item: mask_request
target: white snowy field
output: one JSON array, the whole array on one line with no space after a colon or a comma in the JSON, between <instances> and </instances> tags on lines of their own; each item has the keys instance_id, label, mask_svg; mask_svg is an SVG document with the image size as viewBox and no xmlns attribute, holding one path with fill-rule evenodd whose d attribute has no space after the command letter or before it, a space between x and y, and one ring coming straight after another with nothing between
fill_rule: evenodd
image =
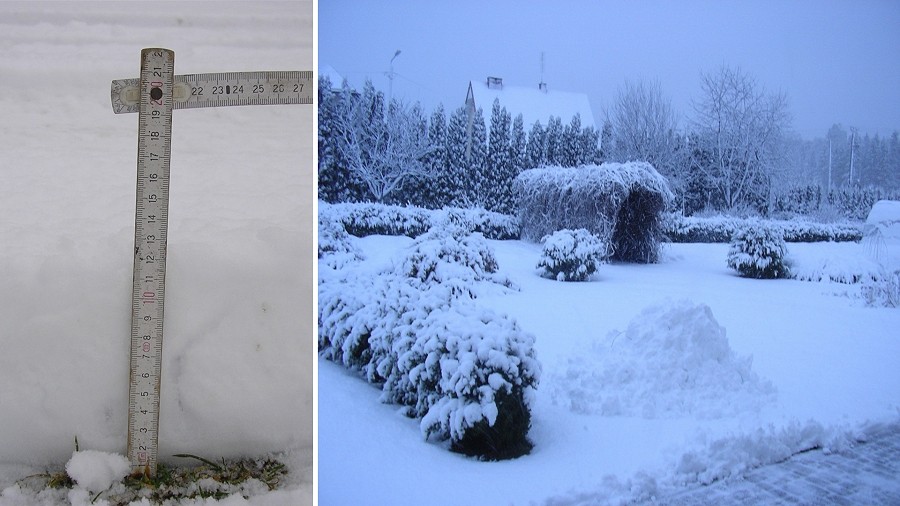
<instances>
[{"instance_id":1,"label":"white snowy field","mask_svg":"<svg viewBox=\"0 0 900 506\"><path fill-rule=\"evenodd\" d=\"M668 244L660 265L603 265L590 283L564 283L538 277L535 270L541 246L518 241L488 241L499 262L499 272L519 286L519 291L485 290L477 302L508 314L536 338L536 349L543 371L534 406L530 436L536 446L530 455L504 462L480 462L448 451L443 445L423 441L417 421L401 415L399 407L379 403L379 390L340 366L320 358L318 370L319 502L323 505L362 504L419 505L602 504L661 496L688 484L738 476L742 469L783 460L791 454L817 446L836 451L881 426L900 421L899 310L867 307L855 295L860 287L827 282L743 279L726 267L727 244ZM838 268L866 268L866 246L852 243L788 244L795 267L811 271L828 259ZM374 272L391 262L413 240L403 237L372 236L353 240L367 257L358 268ZM320 277L329 273L320 261Z\"/></svg>"},{"instance_id":2,"label":"white snowy field","mask_svg":"<svg viewBox=\"0 0 900 506\"><path fill-rule=\"evenodd\" d=\"M138 76L141 48L162 47L175 50L175 74L235 71L312 69L312 2L0 2L0 362L0 504L24 504L13 483L29 474L62 468L72 455L76 436L82 450L125 452L135 185L137 114L114 115L110 102L110 81ZM313 382L312 173L314 107L294 105L183 110L174 112L160 440L160 456L172 464L186 463L170 455L187 452L212 459L280 453L292 469L287 490L254 499L266 504L306 504L312 502Z\"/></svg>"}]
</instances>

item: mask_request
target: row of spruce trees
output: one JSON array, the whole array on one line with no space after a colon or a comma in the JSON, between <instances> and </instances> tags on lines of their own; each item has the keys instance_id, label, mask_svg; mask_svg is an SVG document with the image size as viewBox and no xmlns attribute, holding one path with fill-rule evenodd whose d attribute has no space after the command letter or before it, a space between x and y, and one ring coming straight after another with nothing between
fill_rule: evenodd
<instances>
[{"instance_id":1,"label":"row of spruce trees","mask_svg":"<svg viewBox=\"0 0 900 506\"><path fill-rule=\"evenodd\" d=\"M545 126L537 121L527 134L521 113L514 118L497 100L493 103L488 127L481 107L471 114L462 106L452 111L448 118L443 106L439 105L427 120L420 107L407 107L395 101L388 105L382 93L367 82L360 93L346 87L334 88L325 77L319 82L319 168L319 198L327 202L348 202L379 201L392 204L412 205L434 209L445 207L480 207L493 211L510 214L514 212L512 182L521 171L532 167L553 166L572 167L601 161L600 133L592 127L582 127L578 114L566 124L558 117L549 117ZM390 125L373 128L373 123L396 121L399 114L421 134L421 156L415 157L421 164L410 162L408 170L374 171L362 166L366 152L380 149L378 135L360 132L389 131ZM401 178L395 190L380 198L368 190L367 178ZM366 146L346 146L350 142L370 145Z\"/></svg>"}]
</instances>

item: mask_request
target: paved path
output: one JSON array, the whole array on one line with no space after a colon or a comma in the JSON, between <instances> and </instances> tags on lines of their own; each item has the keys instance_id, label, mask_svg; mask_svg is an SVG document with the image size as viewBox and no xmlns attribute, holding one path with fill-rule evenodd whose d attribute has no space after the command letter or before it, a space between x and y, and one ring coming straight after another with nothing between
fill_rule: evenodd
<instances>
[{"instance_id":1,"label":"paved path","mask_svg":"<svg viewBox=\"0 0 900 506\"><path fill-rule=\"evenodd\" d=\"M900 427L894 425L889 430L851 448L828 456L821 451L812 451L797 455L782 463L765 466L746 472L741 479L733 479L683 491L648 504L672 506L717 505L885 505L900 506Z\"/></svg>"}]
</instances>

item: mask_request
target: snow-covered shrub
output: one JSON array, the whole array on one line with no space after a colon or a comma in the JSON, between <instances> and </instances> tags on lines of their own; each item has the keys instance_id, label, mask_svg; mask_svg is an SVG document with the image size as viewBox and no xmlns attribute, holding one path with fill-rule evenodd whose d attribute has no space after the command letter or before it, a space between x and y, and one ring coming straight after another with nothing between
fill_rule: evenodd
<instances>
[{"instance_id":1,"label":"snow-covered shrub","mask_svg":"<svg viewBox=\"0 0 900 506\"><path fill-rule=\"evenodd\" d=\"M737 231L754 223L759 223L768 228L781 230L785 242L858 242L862 237L862 229L860 225L852 223L821 223L802 220L770 220L746 219L729 216L697 217L698 216L685 217L669 213L662 222L663 232L671 243L720 243L729 242Z\"/></svg>"},{"instance_id":2,"label":"snow-covered shrub","mask_svg":"<svg viewBox=\"0 0 900 506\"><path fill-rule=\"evenodd\" d=\"M542 241L543 246L541 257L537 265L541 276L560 281L583 281L588 279L604 262L609 252L606 245L585 229L571 230L565 229L544 237Z\"/></svg>"},{"instance_id":3,"label":"snow-covered shrub","mask_svg":"<svg viewBox=\"0 0 900 506\"><path fill-rule=\"evenodd\" d=\"M430 220L431 212L423 208L394 206L374 203L351 203L329 204L319 200L319 216L326 214L329 219L342 223L345 229L349 234L359 237L371 235L403 235L414 237L424 233L431 225Z\"/></svg>"},{"instance_id":4,"label":"snow-covered shrub","mask_svg":"<svg viewBox=\"0 0 900 506\"><path fill-rule=\"evenodd\" d=\"M363 259L363 255L361 251L352 241L342 224L338 222L320 217L318 224L318 259L324 259L327 264L333 268L340 268L349 263Z\"/></svg>"},{"instance_id":5,"label":"snow-covered shrub","mask_svg":"<svg viewBox=\"0 0 900 506\"><path fill-rule=\"evenodd\" d=\"M340 222L347 232L358 237L370 235L405 235L411 237L416 237L434 226L450 221L476 232L481 232L487 239L506 240L519 239L519 223L516 217L476 208L472 209L450 208L442 210L432 210L410 206L405 207L371 203L350 203L330 204L319 200L319 218L326 216L328 220Z\"/></svg>"},{"instance_id":6,"label":"snow-covered shrub","mask_svg":"<svg viewBox=\"0 0 900 506\"><path fill-rule=\"evenodd\" d=\"M531 399L541 371L533 350L534 338L521 330L512 319L474 305L481 283L495 281L496 261L480 234L465 234L465 230L451 225L438 227L419 237L393 269L375 276L362 272L349 271L341 278L330 278L319 285L319 352L324 357L363 373L367 381L382 385L382 400L407 406L409 415L419 418L423 435L450 440L452 450L489 459L511 458L528 452L532 446L528 439Z\"/></svg>"},{"instance_id":7,"label":"snow-covered shrub","mask_svg":"<svg viewBox=\"0 0 900 506\"><path fill-rule=\"evenodd\" d=\"M396 274L416 279L423 283L442 283L453 281L462 289L469 291L475 281L492 281L509 287L512 283L495 275L499 266L492 250L480 233L469 233L466 229L451 223L446 223L442 226L435 226L426 233L419 236L392 268Z\"/></svg>"},{"instance_id":8,"label":"snow-covered shrub","mask_svg":"<svg viewBox=\"0 0 900 506\"><path fill-rule=\"evenodd\" d=\"M454 451L493 460L512 458L528 453L532 447L526 436L530 427L531 397L540 375L540 366L534 355L534 337L521 330L515 322L490 310L467 303L429 312L410 351L400 359L400 370L408 372L409 381L416 389L418 402L415 409L416 415L423 416L421 424L424 434L450 440Z\"/></svg>"},{"instance_id":9,"label":"snow-covered shrub","mask_svg":"<svg viewBox=\"0 0 900 506\"><path fill-rule=\"evenodd\" d=\"M519 238L519 223L515 217L479 208L464 209L460 208L445 208L447 209L432 211L431 226L440 226L446 222L453 223L474 232L480 232L485 238L497 240L514 240Z\"/></svg>"},{"instance_id":10,"label":"snow-covered shrub","mask_svg":"<svg viewBox=\"0 0 900 506\"><path fill-rule=\"evenodd\" d=\"M896 270L892 272L885 272L876 279L868 279L864 281L861 286L861 294L867 306L876 307L883 307L900 308L900 270Z\"/></svg>"},{"instance_id":11,"label":"snow-covered shrub","mask_svg":"<svg viewBox=\"0 0 900 506\"><path fill-rule=\"evenodd\" d=\"M606 243L611 245L616 259L637 262L655 262L661 237L659 223L665 210L674 198L665 179L650 164L643 162L631 162L623 164L609 163L572 168L552 167L522 171L515 181L514 189L517 196L522 239L536 241L558 230L584 228Z\"/></svg>"},{"instance_id":12,"label":"snow-covered shrub","mask_svg":"<svg viewBox=\"0 0 900 506\"><path fill-rule=\"evenodd\" d=\"M727 260L729 267L735 269L744 277L763 279L783 278L788 276L788 268L785 263L786 249L786 244L780 231L752 222L749 226L736 232L731 242Z\"/></svg>"}]
</instances>

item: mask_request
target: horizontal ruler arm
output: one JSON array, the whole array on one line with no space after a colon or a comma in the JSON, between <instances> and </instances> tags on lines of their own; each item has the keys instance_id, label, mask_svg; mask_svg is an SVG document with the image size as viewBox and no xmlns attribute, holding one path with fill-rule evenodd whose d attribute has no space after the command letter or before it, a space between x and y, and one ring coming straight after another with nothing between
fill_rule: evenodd
<instances>
[{"instance_id":1,"label":"horizontal ruler arm","mask_svg":"<svg viewBox=\"0 0 900 506\"><path fill-rule=\"evenodd\" d=\"M296 104L314 104L313 71L263 71L261 72L239 72L175 75L174 93L174 109L249 105ZM111 89L111 98L113 110L116 114L127 113L137 113L139 109L139 78L112 80Z\"/></svg>"}]
</instances>

